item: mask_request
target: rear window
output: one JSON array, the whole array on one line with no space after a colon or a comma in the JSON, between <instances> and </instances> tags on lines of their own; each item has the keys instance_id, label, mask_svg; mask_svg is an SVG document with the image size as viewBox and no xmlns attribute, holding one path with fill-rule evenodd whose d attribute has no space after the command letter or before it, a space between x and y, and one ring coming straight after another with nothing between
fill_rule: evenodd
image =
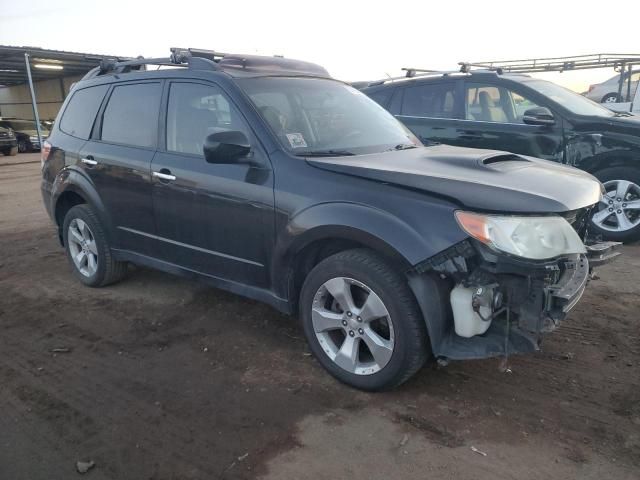
<instances>
[{"instance_id":1,"label":"rear window","mask_svg":"<svg viewBox=\"0 0 640 480\"><path fill-rule=\"evenodd\" d=\"M161 83L143 83L141 84L131 84L118 86L114 88L104 112L102 126L101 139L106 142L142 147L154 147L156 142L161 91Z\"/></svg>"},{"instance_id":2,"label":"rear window","mask_svg":"<svg viewBox=\"0 0 640 480\"><path fill-rule=\"evenodd\" d=\"M64 112L60 122L60 129L67 134L84 139L88 139L97 113L108 87L106 84L93 87L85 88L74 92Z\"/></svg>"}]
</instances>

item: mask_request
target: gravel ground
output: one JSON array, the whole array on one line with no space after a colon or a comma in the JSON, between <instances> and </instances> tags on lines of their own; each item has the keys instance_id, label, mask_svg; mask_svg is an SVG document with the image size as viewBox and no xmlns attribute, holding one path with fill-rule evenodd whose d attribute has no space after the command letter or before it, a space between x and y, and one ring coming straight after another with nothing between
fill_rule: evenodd
<instances>
[{"instance_id":1,"label":"gravel ground","mask_svg":"<svg viewBox=\"0 0 640 480\"><path fill-rule=\"evenodd\" d=\"M540 354L511 358L511 373L499 373L497 360L450 364L447 368L426 367L412 380L392 393L364 394L334 382L308 353L298 322L258 303L169 275L135 267L124 282L104 289L88 289L75 282L40 200L38 155L0 157L0 463L0 480L68 479L83 475L76 472L77 461L96 462L85 476L96 479L372 479L404 478L457 479L640 478L640 335L639 324L640 246L624 247L624 259L602 269L580 303L560 329L548 337Z\"/></svg>"}]
</instances>

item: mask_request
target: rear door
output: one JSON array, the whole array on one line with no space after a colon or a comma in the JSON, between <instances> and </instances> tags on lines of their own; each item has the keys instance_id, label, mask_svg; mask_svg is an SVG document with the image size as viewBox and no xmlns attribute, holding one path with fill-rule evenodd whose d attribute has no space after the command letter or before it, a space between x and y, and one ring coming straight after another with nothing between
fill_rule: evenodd
<instances>
[{"instance_id":1,"label":"rear door","mask_svg":"<svg viewBox=\"0 0 640 480\"><path fill-rule=\"evenodd\" d=\"M390 110L400 120L425 144L434 143L456 144L458 141L456 133L456 119L460 118L460 98L461 94L459 81L442 79L437 81L431 81L427 83L419 83L399 88L391 99Z\"/></svg>"},{"instance_id":2,"label":"rear door","mask_svg":"<svg viewBox=\"0 0 640 480\"><path fill-rule=\"evenodd\" d=\"M465 80L464 91L464 119L458 122L457 135L459 139L458 144L467 147L502 150L540 158L562 162L564 143L561 117L547 105L535 103L528 98L526 94L517 89L498 83ZM547 107L555 115L556 123L550 126L528 125L523 122L523 116L526 110L537 107Z\"/></svg>"},{"instance_id":3,"label":"rear door","mask_svg":"<svg viewBox=\"0 0 640 480\"><path fill-rule=\"evenodd\" d=\"M163 257L166 261L197 272L244 284L264 287L268 285L268 265L274 240L274 212L273 175L267 155L241 113L227 94L216 84L182 81L170 82L163 109L163 139L160 150L152 162L153 180L153 200L158 237L163 243ZM252 163L218 164L206 163L203 153L203 145L206 135L225 130L242 131L250 140Z\"/></svg>"},{"instance_id":4,"label":"rear door","mask_svg":"<svg viewBox=\"0 0 640 480\"><path fill-rule=\"evenodd\" d=\"M101 108L91 137L81 149L80 154L82 167L93 183L100 196L111 219L116 234L115 243L119 248L154 256L158 254L157 244L153 237L155 230L152 205L150 168L157 144L158 117L163 83L159 81L148 82L120 83L112 86Z\"/></svg>"}]
</instances>

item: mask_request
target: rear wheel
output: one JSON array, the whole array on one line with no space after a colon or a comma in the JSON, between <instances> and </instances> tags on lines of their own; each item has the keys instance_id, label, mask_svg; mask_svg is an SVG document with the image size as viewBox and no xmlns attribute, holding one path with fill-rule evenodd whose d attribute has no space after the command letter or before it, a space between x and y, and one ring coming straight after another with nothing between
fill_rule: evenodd
<instances>
[{"instance_id":1,"label":"rear wheel","mask_svg":"<svg viewBox=\"0 0 640 480\"><path fill-rule=\"evenodd\" d=\"M127 266L126 262L118 262L113 258L110 245L98 217L88 205L83 204L72 207L66 214L63 225L64 244L69 262L76 278L86 285L92 287L101 287L118 281L125 276Z\"/></svg>"},{"instance_id":2,"label":"rear wheel","mask_svg":"<svg viewBox=\"0 0 640 480\"><path fill-rule=\"evenodd\" d=\"M616 93L608 93L602 98L601 103L617 103L621 101L621 100L620 96Z\"/></svg>"},{"instance_id":3,"label":"rear wheel","mask_svg":"<svg viewBox=\"0 0 640 480\"><path fill-rule=\"evenodd\" d=\"M300 313L306 338L312 352L325 369L340 381L360 389L373 391L392 388L404 382L420 369L429 355L426 328L417 303L404 278L388 261L368 250L358 249L338 253L322 261L308 275L303 286L300 299Z\"/></svg>"},{"instance_id":4,"label":"rear wheel","mask_svg":"<svg viewBox=\"0 0 640 480\"><path fill-rule=\"evenodd\" d=\"M606 194L597 207L597 211L592 216L593 227L605 238L618 241L630 241L640 238L640 169L629 167L612 167L596 172L595 176L604 184Z\"/></svg>"}]
</instances>

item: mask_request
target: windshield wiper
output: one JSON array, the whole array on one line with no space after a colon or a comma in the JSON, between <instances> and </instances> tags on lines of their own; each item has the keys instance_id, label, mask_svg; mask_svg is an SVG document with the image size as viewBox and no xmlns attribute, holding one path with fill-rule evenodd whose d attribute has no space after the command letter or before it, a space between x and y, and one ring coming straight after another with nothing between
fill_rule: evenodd
<instances>
[{"instance_id":1,"label":"windshield wiper","mask_svg":"<svg viewBox=\"0 0 640 480\"><path fill-rule=\"evenodd\" d=\"M354 156L355 153L345 150L328 149L330 150L319 150L304 152L300 152L295 154L296 156L311 157L329 157L350 156Z\"/></svg>"}]
</instances>

